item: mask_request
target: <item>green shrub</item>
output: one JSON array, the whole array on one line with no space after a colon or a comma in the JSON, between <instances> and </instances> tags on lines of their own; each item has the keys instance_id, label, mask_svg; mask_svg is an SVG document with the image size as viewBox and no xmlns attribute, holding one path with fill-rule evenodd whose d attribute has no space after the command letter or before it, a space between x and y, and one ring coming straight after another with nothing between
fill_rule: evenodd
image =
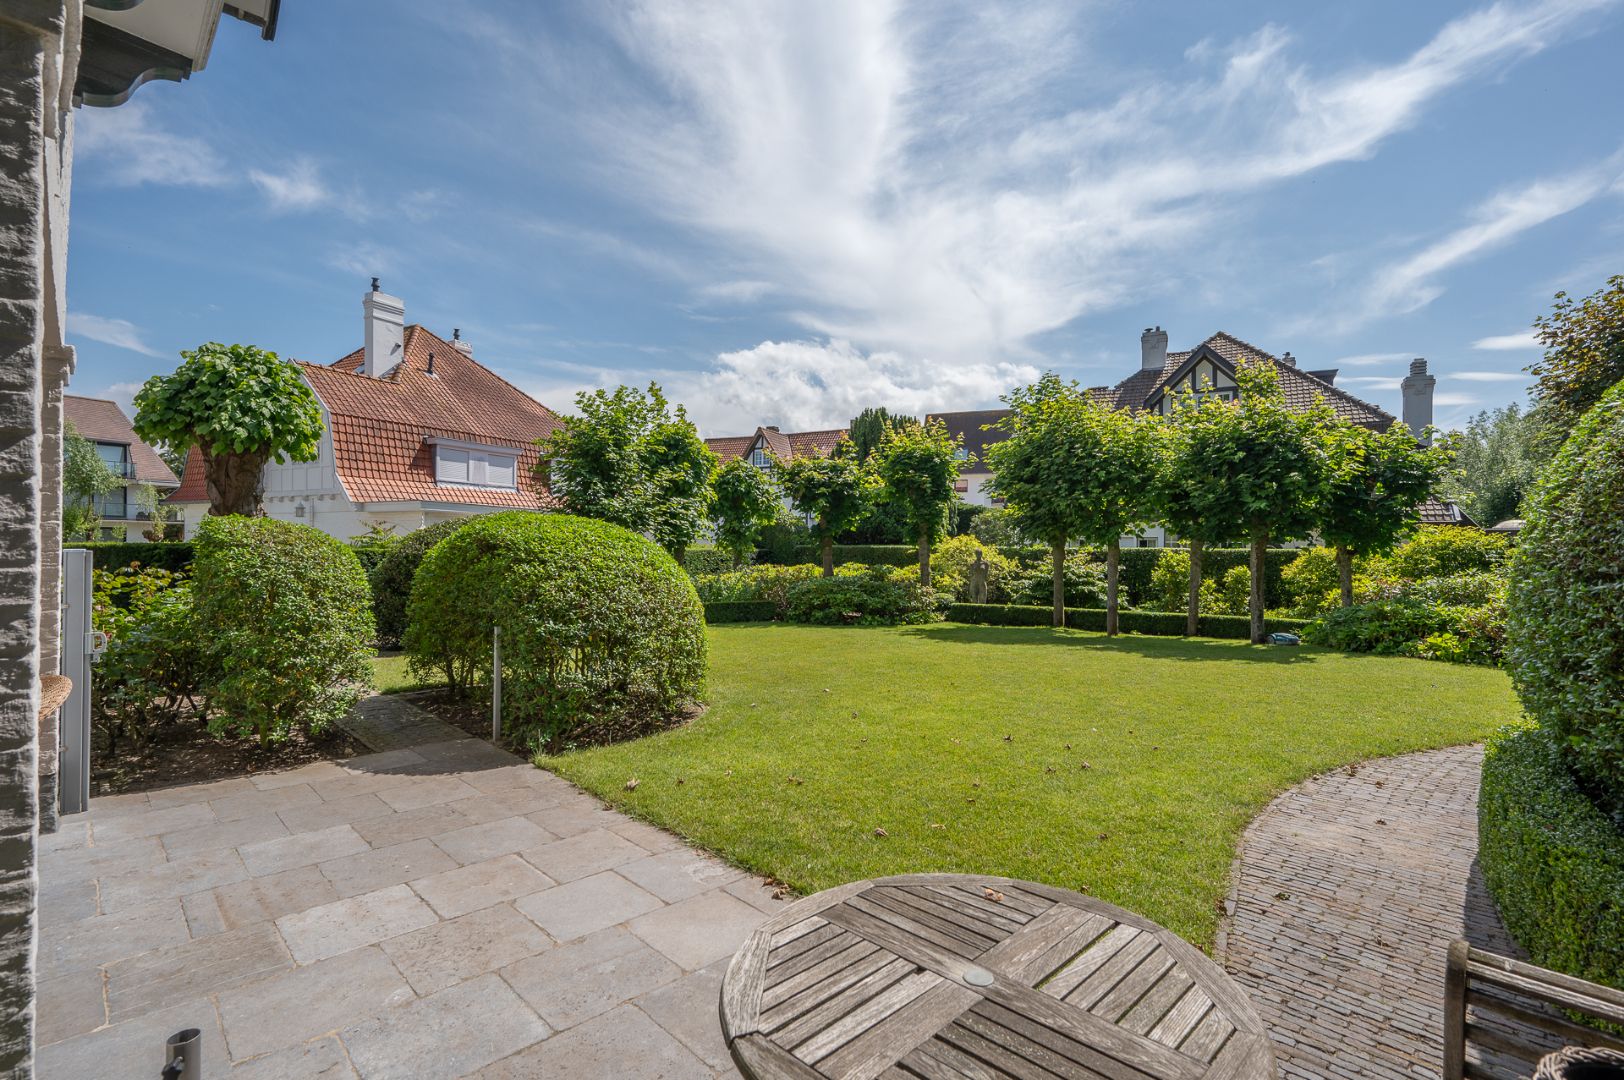
<instances>
[{"instance_id":1,"label":"green shrub","mask_svg":"<svg viewBox=\"0 0 1624 1080\"><path fill-rule=\"evenodd\" d=\"M1181 549L1166 549L1152 570L1148 592L1141 598L1144 607L1163 612L1186 611L1188 606L1190 561L1189 551ZM1200 588L1198 610L1203 613L1217 612L1220 601L1217 583L1204 574Z\"/></svg>"},{"instance_id":2,"label":"green shrub","mask_svg":"<svg viewBox=\"0 0 1624 1080\"><path fill-rule=\"evenodd\" d=\"M262 745L283 739L294 730L318 732L347 712L370 682L374 632L368 585L353 549L312 527L269 519L234 517L207 517L198 532L193 570L197 623L219 674L210 690L212 731L256 735Z\"/></svg>"},{"instance_id":3,"label":"green shrub","mask_svg":"<svg viewBox=\"0 0 1624 1080\"><path fill-rule=\"evenodd\" d=\"M1014 516L1010 511L1000 508L991 508L974 517L970 526L970 534L987 546L998 548L1019 548L1023 543L1023 538L1014 522Z\"/></svg>"},{"instance_id":4,"label":"green shrub","mask_svg":"<svg viewBox=\"0 0 1624 1080\"><path fill-rule=\"evenodd\" d=\"M617 525L573 516L512 511L477 517L429 550L418 569L409 604L406 648L413 671L445 673L457 693L482 685L491 664L492 627L500 626L503 664L503 725L509 733L535 747L555 749L640 735L680 720L699 698L707 662L703 608L688 574L658 545Z\"/></svg>"},{"instance_id":5,"label":"green shrub","mask_svg":"<svg viewBox=\"0 0 1624 1080\"><path fill-rule=\"evenodd\" d=\"M1510 667L1525 710L1562 746L1570 767L1607 812L1624 821L1624 383L1610 390L1584 417L1540 478L1528 500L1528 524L1519 537L1508 596Z\"/></svg>"},{"instance_id":6,"label":"green shrub","mask_svg":"<svg viewBox=\"0 0 1624 1080\"><path fill-rule=\"evenodd\" d=\"M364 532L350 538L347 542L355 552L364 571L370 577L379 565L401 541L401 537L395 534L393 525L385 526L373 524Z\"/></svg>"},{"instance_id":7,"label":"green shrub","mask_svg":"<svg viewBox=\"0 0 1624 1080\"><path fill-rule=\"evenodd\" d=\"M1486 884L1511 935L1539 965L1609 986L1624 988L1624 834L1580 789L1566 766L1564 750L1550 732L1531 726L1508 728L1490 741L1485 756L1479 802L1479 862Z\"/></svg>"},{"instance_id":8,"label":"green shrub","mask_svg":"<svg viewBox=\"0 0 1624 1080\"><path fill-rule=\"evenodd\" d=\"M1339 581L1335 550L1324 546L1304 549L1299 556L1282 570L1281 580L1283 595L1281 603L1297 617L1310 619L1323 613L1339 604Z\"/></svg>"},{"instance_id":9,"label":"green shrub","mask_svg":"<svg viewBox=\"0 0 1624 1080\"><path fill-rule=\"evenodd\" d=\"M704 604L704 613L707 624L714 624L771 621L778 617L777 607L772 601L719 601Z\"/></svg>"},{"instance_id":10,"label":"green shrub","mask_svg":"<svg viewBox=\"0 0 1624 1080\"><path fill-rule=\"evenodd\" d=\"M183 577L166 570L131 566L115 570L94 571L93 627L108 635L108 646L96 665L92 710L92 728L102 741L100 751L112 756L122 742L145 743L161 728L188 715L207 717L207 688L214 674L197 625L191 589Z\"/></svg>"},{"instance_id":11,"label":"green shrub","mask_svg":"<svg viewBox=\"0 0 1624 1080\"><path fill-rule=\"evenodd\" d=\"M807 524L786 510L778 521L761 529L755 562L778 565L796 565L815 561L819 554L818 543Z\"/></svg>"},{"instance_id":12,"label":"green shrub","mask_svg":"<svg viewBox=\"0 0 1624 1080\"><path fill-rule=\"evenodd\" d=\"M1448 576L1471 571L1491 571L1506 562L1511 549L1506 537L1473 528L1454 526L1422 526L1411 538L1383 559L1369 561L1379 563L1385 576L1408 580Z\"/></svg>"},{"instance_id":13,"label":"green shrub","mask_svg":"<svg viewBox=\"0 0 1624 1080\"><path fill-rule=\"evenodd\" d=\"M1217 595L1215 614L1237 615L1248 611L1249 604L1251 575L1249 566L1233 566L1224 571L1216 589Z\"/></svg>"},{"instance_id":14,"label":"green shrub","mask_svg":"<svg viewBox=\"0 0 1624 1080\"><path fill-rule=\"evenodd\" d=\"M824 625L885 625L914 624L931 621L938 617L934 594L916 583L883 580L867 574L800 581L788 591L787 618L792 622Z\"/></svg>"},{"instance_id":15,"label":"green shrub","mask_svg":"<svg viewBox=\"0 0 1624 1080\"><path fill-rule=\"evenodd\" d=\"M704 603L766 601L773 603L777 618L784 618L787 611L788 591L793 584L821 576L821 567L814 564L801 564L792 566L758 565L727 573L701 576L694 581L698 596Z\"/></svg>"},{"instance_id":16,"label":"green shrub","mask_svg":"<svg viewBox=\"0 0 1624 1080\"><path fill-rule=\"evenodd\" d=\"M385 647L398 647L406 632L408 600L416 571L428 549L468 522L469 518L456 518L435 523L413 531L397 539L385 550L381 559L369 574L373 610L379 643Z\"/></svg>"},{"instance_id":17,"label":"green shrub","mask_svg":"<svg viewBox=\"0 0 1624 1080\"><path fill-rule=\"evenodd\" d=\"M705 545L689 547L683 553L682 565L691 576L696 577L702 575L727 573L734 569L733 560L728 553L714 546Z\"/></svg>"},{"instance_id":18,"label":"green shrub","mask_svg":"<svg viewBox=\"0 0 1624 1080\"><path fill-rule=\"evenodd\" d=\"M951 593L960 601L970 601L971 571L978 554L988 563L987 582L987 602L1001 603L1008 599L1009 586L1017 568L1013 561L972 535L961 535L942 541L932 550L930 563L933 588L940 592ZM912 568L917 573L917 565Z\"/></svg>"},{"instance_id":19,"label":"green shrub","mask_svg":"<svg viewBox=\"0 0 1624 1080\"><path fill-rule=\"evenodd\" d=\"M1395 598L1334 609L1310 623L1305 636L1312 643L1354 652L1368 652L1380 655L1404 655L1413 643L1454 629L1448 614L1433 606L1413 599Z\"/></svg>"},{"instance_id":20,"label":"green shrub","mask_svg":"<svg viewBox=\"0 0 1624 1080\"><path fill-rule=\"evenodd\" d=\"M1068 553L1064 566L1064 594L1066 607L1097 607L1104 604L1106 592L1106 574L1104 566L1093 551L1079 550ZM1011 580L1008 590L1012 602L1016 604L1052 604L1053 592L1052 564L1046 560Z\"/></svg>"},{"instance_id":21,"label":"green shrub","mask_svg":"<svg viewBox=\"0 0 1624 1080\"><path fill-rule=\"evenodd\" d=\"M73 542L63 544L64 548L91 550L93 567L97 569L109 569L133 565L156 568L179 572L189 568L194 556L193 544L189 542Z\"/></svg>"},{"instance_id":22,"label":"green shrub","mask_svg":"<svg viewBox=\"0 0 1624 1080\"><path fill-rule=\"evenodd\" d=\"M1052 610L1046 607L1026 605L983 605L959 603L949 606L946 611L947 621L969 624L1011 626L1050 626L1052 621ZM1161 636L1182 636L1186 628L1186 615L1181 613L1134 611L1121 611L1119 615L1119 627L1122 632ZM1202 636L1245 640L1250 638L1250 622L1247 616L1201 616L1198 629ZM1066 608L1066 627L1073 629L1104 632L1106 613L1103 608ZM1281 618L1265 619L1266 632L1300 631L1304 625L1303 621Z\"/></svg>"}]
</instances>

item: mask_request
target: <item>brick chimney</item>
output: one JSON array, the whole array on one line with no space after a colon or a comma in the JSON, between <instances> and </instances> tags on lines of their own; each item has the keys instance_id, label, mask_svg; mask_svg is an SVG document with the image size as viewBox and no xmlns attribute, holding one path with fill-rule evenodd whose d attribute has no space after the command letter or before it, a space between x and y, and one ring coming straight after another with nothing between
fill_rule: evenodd
<instances>
[{"instance_id":1,"label":"brick chimney","mask_svg":"<svg viewBox=\"0 0 1624 1080\"><path fill-rule=\"evenodd\" d=\"M1160 326L1144 329L1141 337L1142 355L1142 370L1161 370L1166 364L1168 348L1168 335Z\"/></svg>"},{"instance_id":2,"label":"brick chimney","mask_svg":"<svg viewBox=\"0 0 1624 1080\"><path fill-rule=\"evenodd\" d=\"M1401 385L1403 402L1402 417L1404 422L1418 438L1422 437L1423 431L1433 424L1433 401L1436 378L1428 374L1427 362L1423 357L1411 360L1408 376L1404 378Z\"/></svg>"},{"instance_id":3,"label":"brick chimney","mask_svg":"<svg viewBox=\"0 0 1624 1080\"><path fill-rule=\"evenodd\" d=\"M403 357L404 305L401 299L381 292L378 278L373 278L371 288L363 300L364 326L364 356L361 372L370 378L378 378L398 364Z\"/></svg>"}]
</instances>

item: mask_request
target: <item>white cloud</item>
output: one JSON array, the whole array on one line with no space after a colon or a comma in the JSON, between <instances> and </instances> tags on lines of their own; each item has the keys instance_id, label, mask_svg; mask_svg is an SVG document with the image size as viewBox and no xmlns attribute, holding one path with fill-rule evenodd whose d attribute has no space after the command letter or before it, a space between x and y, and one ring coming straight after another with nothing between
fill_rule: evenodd
<instances>
[{"instance_id":1,"label":"white cloud","mask_svg":"<svg viewBox=\"0 0 1624 1080\"><path fill-rule=\"evenodd\" d=\"M133 400L135 394L143 384L134 382L120 382L107 385L95 397L112 400L119 404L127 416L133 419L135 412Z\"/></svg>"},{"instance_id":2,"label":"white cloud","mask_svg":"<svg viewBox=\"0 0 1624 1080\"><path fill-rule=\"evenodd\" d=\"M149 101L138 97L117 109L86 108L76 111L75 150L76 160L96 165L98 175L117 185L159 184L185 186L220 186L232 182L233 176L222 155L203 137L166 131L155 118Z\"/></svg>"},{"instance_id":3,"label":"white cloud","mask_svg":"<svg viewBox=\"0 0 1624 1080\"><path fill-rule=\"evenodd\" d=\"M69 335L114 346L148 356L162 358L165 354L145 343L138 327L126 320L70 311L67 318L67 330Z\"/></svg>"},{"instance_id":4,"label":"white cloud","mask_svg":"<svg viewBox=\"0 0 1624 1080\"><path fill-rule=\"evenodd\" d=\"M1372 366L1396 363L1406 361L1412 357L1412 353L1402 352L1384 353L1363 354L1343 357L1333 361L1333 366Z\"/></svg>"},{"instance_id":5,"label":"white cloud","mask_svg":"<svg viewBox=\"0 0 1624 1080\"><path fill-rule=\"evenodd\" d=\"M703 286L697 291L704 300L719 302L752 303L775 291L775 287L771 282L745 279L720 282Z\"/></svg>"},{"instance_id":6,"label":"white cloud","mask_svg":"<svg viewBox=\"0 0 1624 1080\"><path fill-rule=\"evenodd\" d=\"M272 210L281 212L313 209L326 203L333 197L321 179L319 170L314 161L305 158L294 161L283 173L257 169L248 170L248 178L266 197Z\"/></svg>"},{"instance_id":7,"label":"white cloud","mask_svg":"<svg viewBox=\"0 0 1624 1080\"><path fill-rule=\"evenodd\" d=\"M1435 405L1442 407L1459 407L1476 405L1481 403L1481 399L1470 394L1452 393L1437 393L1434 398Z\"/></svg>"},{"instance_id":8,"label":"white cloud","mask_svg":"<svg viewBox=\"0 0 1624 1080\"><path fill-rule=\"evenodd\" d=\"M1374 376L1360 376L1356 377L1343 377L1338 380L1338 385L1357 385L1366 387L1373 390L1396 390L1401 387L1402 379L1398 377Z\"/></svg>"},{"instance_id":9,"label":"white cloud","mask_svg":"<svg viewBox=\"0 0 1624 1080\"><path fill-rule=\"evenodd\" d=\"M392 275L400 266L398 253L393 249L371 241L362 241L343 245L332 250L326 260L330 266L359 278Z\"/></svg>"},{"instance_id":10,"label":"white cloud","mask_svg":"<svg viewBox=\"0 0 1624 1080\"><path fill-rule=\"evenodd\" d=\"M1501 351L1536 350L1543 348L1532 331L1487 337L1476 340L1471 347L1476 350Z\"/></svg>"},{"instance_id":11,"label":"white cloud","mask_svg":"<svg viewBox=\"0 0 1624 1080\"><path fill-rule=\"evenodd\" d=\"M1447 373L1448 378L1472 382L1519 382L1526 383L1532 381L1527 374L1518 372L1480 371L1463 371Z\"/></svg>"}]
</instances>

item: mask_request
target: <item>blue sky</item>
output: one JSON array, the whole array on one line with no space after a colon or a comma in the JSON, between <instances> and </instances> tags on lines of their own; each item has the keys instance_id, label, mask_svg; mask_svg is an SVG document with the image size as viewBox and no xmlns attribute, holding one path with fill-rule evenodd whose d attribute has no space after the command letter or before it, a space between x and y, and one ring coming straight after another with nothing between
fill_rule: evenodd
<instances>
[{"instance_id":1,"label":"blue sky","mask_svg":"<svg viewBox=\"0 0 1624 1080\"><path fill-rule=\"evenodd\" d=\"M1117 381L1137 367L1139 330L1158 323L1185 349L1219 328L1313 368L1340 367L1339 383L1397 413L1397 381L1412 355L1433 362L1441 423L1524 397L1529 325L1559 288L1586 294L1624 268L1624 108L1615 59L1624 49L1624 2L1599 0L1496 3L891 3L876 0L578 3L288 0L276 42L223 18L208 67L186 84L149 83L120 109L79 111L70 272L71 337L80 350L72 392L121 397L203 340L246 341L301 359L329 362L361 344L360 299L371 274L407 303L407 320L470 339L477 357L560 411L581 388L658 379L709 434L839 425L867 404L911 411L981 407L1047 368L1091 385Z\"/></svg>"}]
</instances>

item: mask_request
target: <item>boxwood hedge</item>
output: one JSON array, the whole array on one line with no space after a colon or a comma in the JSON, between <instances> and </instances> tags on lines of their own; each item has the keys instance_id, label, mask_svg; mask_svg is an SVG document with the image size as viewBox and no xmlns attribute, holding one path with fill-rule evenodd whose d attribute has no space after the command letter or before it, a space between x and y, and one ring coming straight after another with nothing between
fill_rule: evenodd
<instances>
[{"instance_id":1,"label":"boxwood hedge","mask_svg":"<svg viewBox=\"0 0 1624 1080\"><path fill-rule=\"evenodd\" d=\"M407 606L414 577L423 557L429 549L468 522L468 518L458 518L432 524L406 534L389 547L369 574L373 608L380 644L390 648L398 645L406 632Z\"/></svg>"},{"instance_id":2,"label":"boxwood hedge","mask_svg":"<svg viewBox=\"0 0 1624 1080\"><path fill-rule=\"evenodd\" d=\"M708 602L704 604L704 614L707 624L773 621L778 615L778 605L772 600L761 600L757 601L722 601Z\"/></svg>"},{"instance_id":3,"label":"boxwood hedge","mask_svg":"<svg viewBox=\"0 0 1624 1080\"><path fill-rule=\"evenodd\" d=\"M93 566L98 569L115 569L135 564L149 568L179 571L187 569L193 561L194 551L192 542L72 542L62 545L66 548L84 549L92 551Z\"/></svg>"},{"instance_id":4,"label":"boxwood hedge","mask_svg":"<svg viewBox=\"0 0 1624 1080\"><path fill-rule=\"evenodd\" d=\"M1490 741L1486 752L1479 803L1479 865L1507 928L1537 964L1603 984L1624 988L1624 833L1587 798L1565 766L1560 747L1549 731L1530 725L1505 729Z\"/></svg>"},{"instance_id":5,"label":"boxwood hedge","mask_svg":"<svg viewBox=\"0 0 1624 1080\"><path fill-rule=\"evenodd\" d=\"M504 729L525 742L554 749L640 735L683 717L700 696L706 662L703 610L690 578L660 546L618 525L573 516L514 511L476 517L428 550L418 569L409 600L405 648L414 671L444 673L457 693L484 686L491 664L493 626L501 628Z\"/></svg>"},{"instance_id":6,"label":"boxwood hedge","mask_svg":"<svg viewBox=\"0 0 1624 1080\"><path fill-rule=\"evenodd\" d=\"M946 610L947 621L983 625L1018 626L1052 626L1052 609L1042 606L953 604ZM1186 626L1185 613L1119 611L1119 627L1123 632L1168 636L1183 636ZM1251 635L1247 616L1209 616L1201 616L1199 628L1202 637L1246 639ZM1068 628L1103 632L1105 628L1105 609L1066 608L1066 624ZM1302 620L1271 618L1264 623L1267 632L1297 632L1306 624Z\"/></svg>"}]
</instances>

